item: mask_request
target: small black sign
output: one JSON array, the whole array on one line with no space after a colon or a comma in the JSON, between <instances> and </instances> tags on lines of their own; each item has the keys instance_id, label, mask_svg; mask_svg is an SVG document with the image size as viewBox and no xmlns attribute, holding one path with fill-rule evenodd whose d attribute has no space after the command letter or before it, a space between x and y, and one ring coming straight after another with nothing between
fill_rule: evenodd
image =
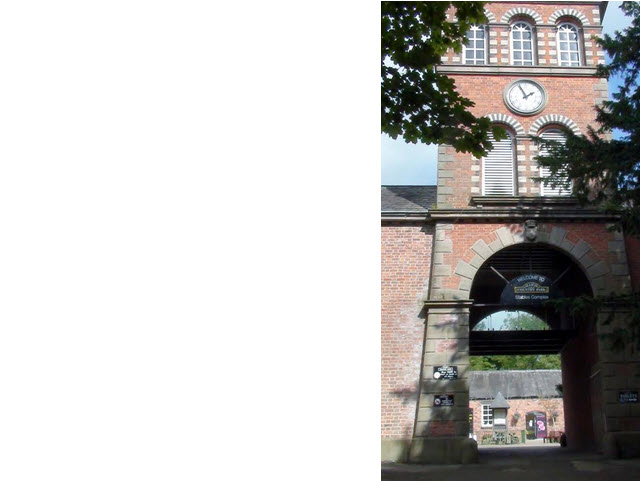
<instances>
[{"instance_id":1,"label":"small black sign","mask_svg":"<svg viewBox=\"0 0 640 481\"><path fill-rule=\"evenodd\" d=\"M552 281L548 277L537 274L525 274L512 279L503 290L501 296L500 301L502 305L539 305L543 302L552 298L554 294L552 290Z\"/></svg>"},{"instance_id":2,"label":"small black sign","mask_svg":"<svg viewBox=\"0 0 640 481\"><path fill-rule=\"evenodd\" d=\"M638 392L636 391L625 391L623 392L619 392L619 402L622 403L638 403Z\"/></svg>"},{"instance_id":3,"label":"small black sign","mask_svg":"<svg viewBox=\"0 0 640 481\"><path fill-rule=\"evenodd\" d=\"M454 395L450 394L447 394L443 395L435 395L434 398L434 407L439 407L454 406Z\"/></svg>"},{"instance_id":4,"label":"small black sign","mask_svg":"<svg viewBox=\"0 0 640 481\"><path fill-rule=\"evenodd\" d=\"M453 380L458 378L458 371L457 366L434 366L433 375L434 379L439 380Z\"/></svg>"}]
</instances>

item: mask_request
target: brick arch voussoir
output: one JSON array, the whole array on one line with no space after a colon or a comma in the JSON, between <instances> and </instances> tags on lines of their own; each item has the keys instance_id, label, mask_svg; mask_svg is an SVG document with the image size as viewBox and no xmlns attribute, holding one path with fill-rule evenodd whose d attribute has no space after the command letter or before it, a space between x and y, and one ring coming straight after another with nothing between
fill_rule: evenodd
<instances>
[{"instance_id":1,"label":"brick arch voussoir","mask_svg":"<svg viewBox=\"0 0 640 481\"><path fill-rule=\"evenodd\" d=\"M546 125L553 124L557 124L562 125L570 129L573 133L577 135L581 135L581 131L577 124L572 120L564 115L556 114L549 114L538 118L534 121L530 127L529 132L529 136L535 136L539 134L540 129Z\"/></svg>"},{"instance_id":2,"label":"brick arch voussoir","mask_svg":"<svg viewBox=\"0 0 640 481\"><path fill-rule=\"evenodd\" d=\"M580 267L587 278L595 295L605 294L606 290L603 281L609 274L609 266L595 252L587 242L581 239L574 243L566 239L566 230L561 227L553 227L551 232L539 232L536 238L532 241L525 238L524 231L513 232L509 227L504 226L481 238L466 252L463 258L470 259L470 263L460 260L454 271L454 275L460 279L459 286L459 291L470 291L479 268L494 255L506 248L515 245L525 243L534 243L552 246L567 255L574 263ZM493 241L496 236L499 242Z\"/></svg>"},{"instance_id":3,"label":"brick arch voussoir","mask_svg":"<svg viewBox=\"0 0 640 481\"><path fill-rule=\"evenodd\" d=\"M496 18L494 14L486 8L484 9L484 13L490 23L494 23L496 22Z\"/></svg>"},{"instance_id":4,"label":"brick arch voussoir","mask_svg":"<svg viewBox=\"0 0 640 481\"><path fill-rule=\"evenodd\" d=\"M503 23L508 23L512 17L517 16L526 16L530 18L537 24L542 24L543 22L542 16L537 12L529 8L523 7L519 7L517 8L513 8L509 10L502 16L501 21Z\"/></svg>"},{"instance_id":5,"label":"brick arch voussoir","mask_svg":"<svg viewBox=\"0 0 640 481\"><path fill-rule=\"evenodd\" d=\"M494 23L496 22L496 18L494 14L486 8L484 8L484 13L489 23ZM457 17L454 14L453 16L446 12L445 17L446 19L454 23L457 23L458 21Z\"/></svg>"},{"instance_id":6,"label":"brick arch voussoir","mask_svg":"<svg viewBox=\"0 0 640 481\"><path fill-rule=\"evenodd\" d=\"M563 8L555 11L548 19L549 23L556 23L557 20L562 17L572 17L579 21L583 25L590 25L588 18L581 12L575 9L571 8Z\"/></svg>"},{"instance_id":7,"label":"brick arch voussoir","mask_svg":"<svg viewBox=\"0 0 640 481\"><path fill-rule=\"evenodd\" d=\"M511 116L507 114L497 113L499 114L490 114L486 116L493 122L505 124L511 127L516 131L516 135L527 135L524 129L518 120Z\"/></svg>"}]
</instances>

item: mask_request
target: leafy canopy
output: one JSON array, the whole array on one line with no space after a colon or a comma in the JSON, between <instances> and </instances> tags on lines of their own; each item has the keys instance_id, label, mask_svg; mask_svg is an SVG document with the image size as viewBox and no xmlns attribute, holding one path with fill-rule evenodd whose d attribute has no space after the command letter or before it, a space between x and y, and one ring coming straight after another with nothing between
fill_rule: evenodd
<instances>
[{"instance_id":1,"label":"leafy canopy","mask_svg":"<svg viewBox=\"0 0 640 481\"><path fill-rule=\"evenodd\" d=\"M407 143L439 143L452 145L458 152L470 152L479 158L492 148L488 136L491 131L498 140L505 137L504 129L493 125L487 117L476 118L469 110L475 103L457 93L453 80L438 72L436 67L441 63L441 57L450 49L460 53L467 32L472 24L484 24L487 20L484 11L485 2L395 2L383 1L381 5L382 18L381 87L382 132L395 139L402 136ZM457 22L447 21L446 14L451 5L455 6Z\"/></svg>"},{"instance_id":2,"label":"leafy canopy","mask_svg":"<svg viewBox=\"0 0 640 481\"><path fill-rule=\"evenodd\" d=\"M536 157L541 165L550 167L555 183L561 182L563 174L573 181L574 193L582 204L600 208L607 212L618 216L616 227L633 236L640 237L640 91L638 87L640 72L640 4L635 2L623 2L620 8L631 20L630 27L596 40L610 57L610 63L598 66L598 73L604 77L621 76L622 86L597 111L597 128L590 128L587 135L578 136L569 131L565 132L568 139L564 145L536 140L549 150L549 155ZM572 315L587 319L597 312L608 312L601 338L610 343L613 350L620 350L630 344L635 350L640 349L640 291L630 294L615 293L594 298L584 297L551 301L558 308L569 308ZM615 140L611 132L616 133Z\"/></svg>"},{"instance_id":3,"label":"leafy canopy","mask_svg":"<svg viewBox=\"0 0 640 481\"><path fill-rule=\"evenodd\" d=\"M561 369L560 355L490 355L486 356L470 356L470 370L524 370L547 369ZM519 313L510 313L504 320L502 324L502 330L543 330L548 329L547 324L536 316L528 313L521 312ZM481 321L473 330L488 330L485 321Z\"/></svg>"},{"instance_id":4,"label":"leafy canopy","mask_svg":"<svg viewBox=\"0 0 640 481\"><path fill-rule=\"evenodd\" d=\"M561 369L561 361L559 355L547 354L545 355L514 355L510 356L506 355L470 356L470 370L474 371L481 370L527 370L550 369Z\"/></svg>"},{"instance_id":5,"label":"leafy canopy","mask_svg":"<svg viewBox=\"0 0 640 481\"><path fill-rule=\"evenodd\" d=\"M590 127L587 134L579 136L566 130L567 142L563 145L539 139L536 140L549 151L548 155L537 157L539 164L550 167L554 186L561 182L564 174L573 181L574 193L583 205L597 206L606 211L621 216L618 225L627 233L640 236L640 92L637 87L640 73L640 4L635 2L623 2L621 8L632 20L630 27L621 32L617 31L613 37L607 35L596 40L611 58L610 64L598 66L598 73L607 78L613 75L620 75L624 81L618 92L612 93L612 100L604 102L597 110L597 128ZM619 134L619 138L613 139L611 135L612 130Z\"/></svg>"}]
</instances>

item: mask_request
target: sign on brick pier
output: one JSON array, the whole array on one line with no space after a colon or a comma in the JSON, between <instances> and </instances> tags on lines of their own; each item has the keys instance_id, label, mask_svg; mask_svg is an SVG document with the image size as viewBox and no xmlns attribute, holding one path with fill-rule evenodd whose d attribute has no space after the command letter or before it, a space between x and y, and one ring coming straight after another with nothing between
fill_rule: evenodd
<instances>
[{"instance_id":1,"label":"sign on brick pier","mask_svg":"<svg viewBox=\"0 0 640 481\"><path fill-rule=\"evenodd\" d=\"M636 391L621 391L623 392L619 392L619 402L622 403L638 403L638 392Z\"/></svg>"},{"instance_id":2,"label":"sign on brick pier","mask_svg":"<svg viewBox=\"0 0 640 481\"><path fill-rule=\"evenodd\" d=\"M457 366L434 366L433 371L433 378L437 380L453 380L458 379L458 371Z\"/></svg>"},{"instance_id":3,"label":"sign on brick pier","mask_svg":"<svg viewBox=\"0 0 640 481\"><path fill-rule=\"evenodd\" d=\"M441 407L454 406L454 395L452 394L447 394L443 395L438 395L434 396L434 407Z\"/></svg>"}]
</instances>

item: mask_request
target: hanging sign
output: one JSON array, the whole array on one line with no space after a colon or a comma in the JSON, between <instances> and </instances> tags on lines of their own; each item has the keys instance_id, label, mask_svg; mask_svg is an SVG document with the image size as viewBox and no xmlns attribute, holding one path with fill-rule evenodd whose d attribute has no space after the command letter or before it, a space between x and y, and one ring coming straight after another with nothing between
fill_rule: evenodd
<instances>
[{"instance_id":1,"label":"hanging sign","mask_svg":"<svg viewBox=\"0 0 640 481\"><path fill-rule=\"evenodd\" d=\"M619 402L622 403L638 403L638 392L636 391L622 391L624 392L619 392Z\"/></svg>"},{"instance_id":2,"label":"hanging sign","mask_svg":"<svg viewBox=\"0 0 640 481\"><path fill-rule=\"evenodd\" d=\"M458 379L458 371L457 366L434 366L433 371L433 378L437 380L453 380Z\"/></svg>"},{"instance_id":3,"label":"hanging sign","mask_svg":"<svg viewBox=\"0 0 640 481\"><path fill-rule=\"evenodd\" d=\"M554 294L552 287L552 281L548 277L537 274L525 274L512 279L505 287L502 292L500 300L501 304L510 306L519 305L539 305L543 302L552 298Z\"/></svg>"},{"instance_id":4,"label":"hanging sign","mask_svg":"<svg viewBox=\"0 0 640 481\"><path fill-rule=\"evenodd\" d=\"M452 394L447 394L443 395L435 395L434 398L434 407L441 407L454 406L454 395Z\"/></svg>"}]
</instances>

